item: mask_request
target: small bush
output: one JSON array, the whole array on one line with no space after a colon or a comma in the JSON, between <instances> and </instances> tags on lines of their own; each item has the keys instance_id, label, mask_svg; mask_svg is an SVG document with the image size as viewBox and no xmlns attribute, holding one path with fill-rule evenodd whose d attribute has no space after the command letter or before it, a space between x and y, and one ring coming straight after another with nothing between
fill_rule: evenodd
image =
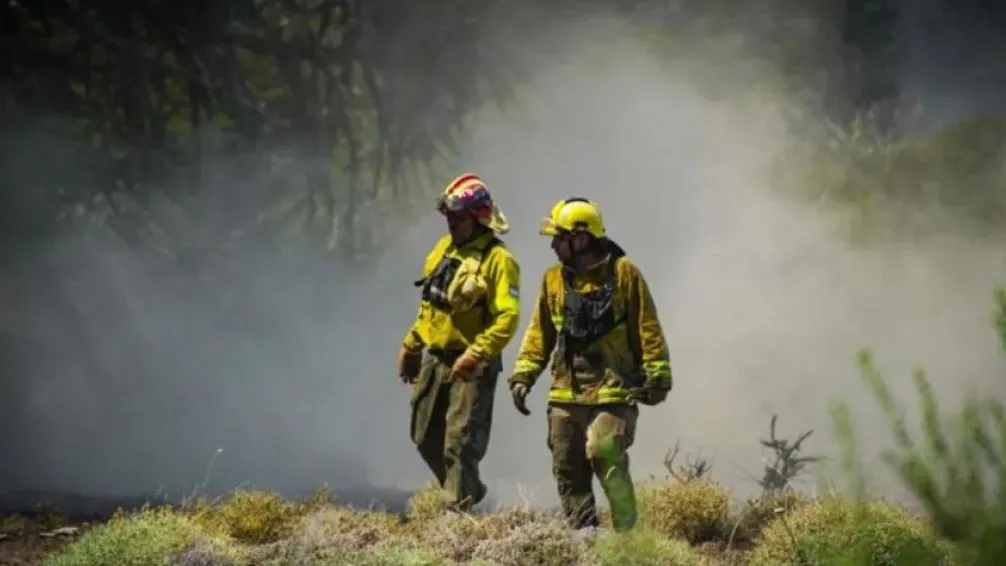
<instances>
[{"instance_id":1,"label":"small bush","mask_svg":"<svg viewBox=\"0 0 1006 566\"><path fill-rule=\"evenodd\" d=\"M359 550L338 554L324 560L308 563L313 565L324 566L443 566L445 562L427 550L402 547L383 547L364 550Z\"/></svg>"},{"instance_id":2,"label":"small bush","mask_svg":"<svg viewBox=\"0 0 1006 566\"><path fill-rule=\"evenodd\" d=\"M529 523L517 526L502 536L481 541L472 552L472 563L497 566L565 566L590 564L590 553L586 540L557 519L555 520Z\"/></svg>"},{"instance_id":3,"label":"small bush","mask_svg":"<svg viewBox=\"0 0 1006 566\"><path fill-rule=\"evenodd\" d=\"M697 480L684 483L676 483L644 485L639 490L640 525L653 531L674 538L679 538L694 544L723 539L731 528L730 513L732 502L731 495L718 483L708 480Z\"/></svg>"},{"instance_id":4,"label":"small bush","mask_svg":"<svg viewBox=\"0 0 1006 566\"><path fill-rule=\"evenodd\" d=\"M1001 398L972 396L965 402L954 419L946 420L926 375L920 371L913 376L918 397L921 435L914 439L906 424L906 418L867 350L859 354L860 371L886 416L896 446L884 454L884 459L925 508L934 527L941 536L954 542L968 564L1006 564L1006 407ZM834 413L840 440L847 444L853 479L861 483L861 470L855 469L854 436L846 407L840 404ZM1000 288L995 291L996 308L991 323L1006 350L1006 290Z\"/></svg>"},{"instance_id":5,"label":"small bush","mask_svg":"<svg viewBox=\"0 0 1006 566\"><path fill-rule=\"evenodd\" d=\"M143 510L138 513L129 515L119 514L107 523L93 528L80 539L74 542L61 553L46 561L47 566L169 566L178 554L195 541L205 536L205 531L191 518L165 508ZM226 548L227 540L219 537L215 543L221 548Z\"/></svg>"},{"instance_id":6,"label":"small bush","mask_svg":"<svg viewBox=\"0 0 1006 566\"><path fill-rule=\"evenodd\" d=\"M747 500L741 510L737 519L737 523L732 533L732 542L753 542L770 523L788 515L813 501L809 495L790 489L781 491L765 493Z\"/></svg>"},{"instance_id":7,"label":"small bush","mask_svg":"<svg viewBox=\"0 0 1006 566\"><path fill-rule=\"evenodd\" d=\"M801 508L786 517L768 525L751 555L751 566L805 566L809 564L831 564L840 559L855 559L857 563L881 566L898 566L909 564L916 566L938 566L954 564L951 547L935 535L925 521L896 506L878 501L866 501L827 499Z\"/></svg>"},{"instance_id":8,"label":"small bush","mask_svg":"<svg viewBox=\"0 0 1006 566\"><path fill-rule=\"evenodd\" d=\"M413 493L407 504L406 514L410 520L423 521L430 520L445 513L450 508L450 500L446 492L436 484L432 482L425 487Z\"/></svg>"},{"instance_id":9,"label":"small bush","mask_svg":"<svg viewBox=\"0 0 1006 566\"><path fill-rule=\"evenodd\" d=\"M389 514L338 507L331 507L307 515L296 523L289 538L275 547L273 555L282 558L286 563L301 564L319 562L326 564L346 553L360 552L369 548L382 549L393 539L397 526L397 519Z\"/></svg>"},{"instance_id":10,"label":"small bush","mask_svg":"<svg viewBox=\"0 0 1006 566\"><path fill-rule=\"evenodd\" d=\"M205 537L198 537L192 541L180 550L172 554L170 562L173 566L245 566L257 563L250 560L248 556L230 544L223 543L218 540Z\"/></svg>"},{"instance_id":11,"label":"small bush","mask_svg":"<svg viewBox=\"0 0 1006 566\"><path fill-rule=\"evenodd\" d=\"M637 530L633 532L614 534L600 538L593 548L601 566L698 566L708 563L704 558L683 541L675 540L646 530Z\"/></svg>"},{"instance_id":12,"label":"small bush","mask_svg":"<svg viewBox=\"0 0 1006 566\"><path fill-rule=\"evenodd\" d=\"M22 515L16 514L0 518L0 535L19 536L29 531L32 524L30 520Z\"/></svg>"},{"instance_id":13,"label":"small bush","mask_svg":"<svg viewBox=\"0 0 1006 566\"><path fill-rule=\"evenodd\" d=\"M428 548L439 556L455 562L463 563L471 560L480 544L488 540L496 540L507 537L514 529L550 523L556 519L549 518L543 511L522 507L500 509L494 513L482 516L473 516L461 514L446 514L431 520L425 524L411 523L411 527L420 528L417 534L424 548Z\"/></svg>"},{"instance_id":14,"label":"small bush","mask_svg":"<svg viewBox=\"0 0 1006 566\"><path fill-rule=\"evenodd\" d=\"M211 532L224 533L243 543L258 544L275 542L290 535L293 527L302 517L324 505L327 500L327 491L320 490L304 501L291 501L276 493L252 490L239 490L234 492L221 503L213 504L203 501L198 502L188 511L193 518Z\"/></svg>"}]
</instances>

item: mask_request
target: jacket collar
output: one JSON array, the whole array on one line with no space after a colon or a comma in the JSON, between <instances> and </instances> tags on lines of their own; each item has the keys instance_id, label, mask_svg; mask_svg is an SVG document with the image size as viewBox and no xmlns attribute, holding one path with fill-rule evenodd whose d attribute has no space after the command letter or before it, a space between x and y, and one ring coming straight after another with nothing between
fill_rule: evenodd
<instances>
[{"instance_id":1,"label":"jacket collar","mask_svg":"<svg viewBox=\"0 0 1006 566\"><path fill-rule=\"evenodd\" d=\"M480 250L486 247L495 236L493 232L486 232L486 233L478 236L459 246L451 245L459 250L469 250L473 249Z\"/></svg>"},{"instance_id":2,"label":"jacket collar","mask_svg":"<svg viewBox=\"0 0 1006 566\"><path fill-rule=\"evenodd\" d=\"M563 270L569 274L587 279L597 279L601 277L607 266L610 261L614 261L611 254L606 254L602 259L591 265L585 270L582 272L576 272L573 268L563 265Z\"/></svg>"}]
</instances>

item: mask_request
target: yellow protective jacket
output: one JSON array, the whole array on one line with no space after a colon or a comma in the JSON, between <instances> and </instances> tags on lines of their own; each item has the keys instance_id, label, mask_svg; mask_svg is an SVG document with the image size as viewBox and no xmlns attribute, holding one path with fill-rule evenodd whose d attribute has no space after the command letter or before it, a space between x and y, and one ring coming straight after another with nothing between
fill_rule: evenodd
<instances>
[{"instance_id":1,"label":"yellow protective jacket","mask_svg":"<svg viewBox=\"0 0 1006 566\"><path fill-rule=\"evenodd\" d=\"M422 275L429 278L443 258L481 261L477 270L486 283L484 298L472 307L452 312L435 307L429 300L422 300L414 323L402 342L408 349L417 350L423 348L454 350L468 350L479 358L485 360L499 356L515 335L519 324L520 308L520 267L512 254L499 240L486 252L487 247L495 240L493 234L487 233L459 247L453 245L449 234L440 239L426 258Z\"/></svg>"},{"instance_id":2,"label":"yellow protective jacket","mask_svg":"<svg viewBox=\"0 0 1006 566\"><path fill-rule=\"evenodd\" d=\"M647 283L639 270L627 257L609 257L580 275L572 275L560 263L545 271L536 307L522 341L510 384L518 382L532 387L547 365L551 361L552 379L548 401L589 405L630 402L629 390L644 384L670 389L672 377L668 348ZM614 327L581 353L580 359L588 360L588 368L579 362L569 363L560 338L565 322L565 276L569 276L574 289L581 293L589 293L600 288L606 277L614 277L613 301Z\"/></svg>"}]
</instances>

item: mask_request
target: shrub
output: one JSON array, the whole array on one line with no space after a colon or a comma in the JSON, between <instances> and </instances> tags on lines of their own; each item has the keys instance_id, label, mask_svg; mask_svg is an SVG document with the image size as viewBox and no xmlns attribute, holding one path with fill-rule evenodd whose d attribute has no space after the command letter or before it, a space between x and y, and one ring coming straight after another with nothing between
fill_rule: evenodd
<instances>
[{"instance_id":1,"label":"shrub","mask_svg":"<svg viewBox=\"0 0 1006 566\"><path fill-rule=\"evenodd\" d=\"M258 564L243 552L231 545L224 543L219 540L205 537L197 537L180 550L171 554L170 562L172 566L242 566Z\"/></svg>"},{"instance_id":2,"label":"shrub","mask_svg":"<svg viewBox=\"0 0 1006 566\"><path fill-rule=\"evenodd\" d=\"M46 561L47 566L168 566L178 554L199 539L205 537L205 531L191 518L166 508L145 509L135 514L118 514L107 523L95 527L60 553ZM226 538L221 537L214 540L216 548L228 548Z\"/></svg>"},{"instance_id":3,"label":"shrub","mask_svg":"<svg viewBox=\"0 0 1006 566\"><path fill-rule=\"evenodd\" d=\"M730 538L731 542L750 542L755 540L769 524L778 519L789 515L793 512L809 504L814 500L807 494L790 489L781 491L765 493L747 500L742 508Z\"/></svg>"},{"instance_id":4,"label":"shrub","mask_svg":"<svg viewBox=\"0 0 1006 566\"><path fill-rule=\"evenodd\" d=\"M225 533L241 542L253 544L271 543L289 536L293 527L302 517L324 505L328 495L327 490L319 490L303 501L291 501L274 492L250 490L237 490L222 502L215 505L201 500L188 509L189 514L200 524L212 532Z\"/></svg>"},{"instance_id":5,"label":"shrub","mask_svg":"<svg viewBox=\"0 0 1006 566\"><path fill-rule=\"evenodd\" d=\"M557 519L547 521L533 522L517 526L502 536L481 541L472 552L472 563L499 566L565 566L589 564L590 557L589 548L584 538Z\"/></svg>"},{"instance_id":6,"label":"shrub","mask_svg":"<svg viewBox=\"0 0 1006 566\"><path fill-rule=\"evenodd\" d=\"M882 566L911 564L915 566L944 565L953 564L951 547L936 536L925 521L896 506L879 501L842 500L829 498L800 508L787 517L768 525L751 555L751 566L775 566L821 564L830 564L837 560L854 560L858 563Z\"/></svg>"},{"instance_id":7,"label":"shrub","mask_svg":"<svg viewBox=\"0 0 1006 566\"><path fill-rule=\"evenodd\" d=\"M967 564L1006 564L1006 405L999 399L972 398L961 408L955 420L947 422L943 417L928 380L922 372L917 372L914 378L920 406L922 438L916 441L907 430L903 413L893 398L884 378L874 365L869 352L860 352L859 363L863 376L884 411L895 440L895 447L884 454L885 460L925 508L937 532L956 543ZM1006 350L1006 290L998 288L995 295L997 307L992 322ZM840 405L835 414L840 435L847 445L853 446L853 436L846 409Z\"/></svg>"},{"instance_id":8,"label":"shrub","mask_svg":"<svg viewBox=\"0 0 1006 566\"><path fill-rule=\"evenodd\" d=\"M693 544L698 544L724 538L730 529L730 514L732 499L729 493L719 484L710 480L701 479L682 483L653 484L641 486L639 490L640 525L653 531L670 537L683 539Z\"/></svg>"},{"instance_id":9,"label":"shrub","mask_svg":"<svg viewBox=\"0 0 1006 566\"><path fill-rule=\"evenodd\" d=\"M406 514L410 520L423 521L427 521L444 514L450 506L450 500L446 492L435 483L431 482L425 487L413 493L407 504Z\"/></svg>"},{"instance_id":10,"label":"shrub","mask_svg":"<svg viewBox=\"0 0 1006 566\"><path fill-rule=\"evenodd\" d=\"M379 549L385 548L394 535L394 531L397 526L397 520L393 515L341 507L333 507L317 511L304 517L296 523L289 538L274 548L273 556L284 559L287 563L300 564L318 562L326 564L346 553L357 553L369 548Z\"/></svg>"},{"instance_id":11,"label":"shrub","mask_svg":"<svg viewBox=\"0 0 1006 566\"><path fill-rule=\"evenodd\" d=\"M1006 215L1006 199L1002 198L1006 174L1003 165L1006 154L1006 120L993 116L980 116L961 121L925 137L891 137L882 131L873 112L867 110L845 128L801 113L794 122L802 143L791 152L781 154L772 181L808 201L826 200L852 212L848 236L857 241L878 236L916 235L930 231L932 219L965 220L968 227L1001 232Z\"/></svg>"},{"instance_id":12,"label":"shrub","mask_svg":"<svg viewBox=\"0 0 1006 566\"><path fill-rule=\"evenodd\" d=\"M425 523L412 523L424 548L428 548L439 556L452 561L463 563L471 560L480 544L487 540L496 540L507 537L515 528L536 525L548 524L555 521L540 510L524 507L505 508L489 515L475 516L459 514L448 514L440 516Z\"/></svg>"},{"instance_id":13,"label":"shrub","mask_svg":"<svg viewBox=\"0 0 1006 566\"><path fill-rule=\"evenodd\" d=\"M30 520L22 515L16 514L0 518L0 535L19 536L29 531L32 524Z\"/></svg>"},{"instance_id":14,"label":"shrub","mask_svg":"<svg viewBox=\"0 0 1006 566\"><path fill-rule=\"evenodd\" d=\"M325 560L309 563L321 566L440 566L446 564L442 560L427 550L402 547L382 547L348 552L333 556Z\"/></svg>"},{"instance_id":15,"label":"shrub","mask_svg":"<svg viewBox=\"0 0 1006 566\"><path fill-rule=\"evenodd\" d=\"M622 534L614 534L600 538L593 548L601 566L699 566L708 562L684 541L674 540L647 530L636 530Z\"/></svg>"}]
</instances>

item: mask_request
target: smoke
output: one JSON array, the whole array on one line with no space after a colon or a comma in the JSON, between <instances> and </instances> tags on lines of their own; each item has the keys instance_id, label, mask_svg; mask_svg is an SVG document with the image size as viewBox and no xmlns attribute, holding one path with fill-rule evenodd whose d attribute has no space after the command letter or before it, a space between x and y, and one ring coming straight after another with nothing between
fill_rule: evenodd
<instances>
[{"instance_id":1,"label":"smoke","mask_svg":"<svg viewBox=\"0 0 1006 566\"><path fill-rule=\"evenodd\" d=\"M788 135L785 107L795 101L758 92L740 73L752 63L736 53L688 51L680 60L659 59L606 19L586 22L564 48L574 62L590 60L592 64L549 65L534 80L520 115L482 122L469 154L505 207L516 229L507 240L523 264L526 308L534 299L542 272L553 260L547 241L534 235L537 222L557 199L578 195L595 199L605 211L609 232L641 267L652 288L671 347L677 386L664 406L643 409L632 459L636 477L663 476L665 453L680 439L684 448L714 461L714 474L742 494L756 490L764 453L757 441L767 437L771 415L780 414L780 435L792 437L814 428L807 451L835 456L829 409L837 399L849 402L876 488L898 496L875 454L890 445L885 424L855 365L855 352L868 346L910 411L915 403L909 372L920 367L929 371L937 395L950 409L972 390L998 394L1003 365L989 322L992 288L1006 279L999 242L972 241L958 235L960 224L925 239L857 250L843 241L844 218L839 213L783 200L765 176L770 162L800 143ZM525 420L504 409L486 468L495 477L530 482L536 495L550 497L542 383L533 393L536 415ZM706 85L714 81L720 82L712 97Z\"/></svg>"},{"instance_id":2,"label":"smoke","mask_svg":"<svg viewBox=\"0 0 1006 566\"><path fill-rule=\"evenodd\" d=\"M782 434L816 429L808 450L831 453L828 406L836 398L851 402L867 455L887 445L884 426L853 363L857 348L872 347L899 394L910 393L909 370L921 365L931 372L936 391L952 405L970 388L988 388L1002 365L987 322L992 286L1006 280L999 242L978 242L948 235L865 250L849 247L836 235L843 219L834 213L782 200L764 175L769 161L793 148L783 110L793 102L750 86L751 64L739 51L684 45L679 58L660 58L620 19L596 16L522 39L539 54L518 105L504 115L490 109L475 118L462 164L484 176L514 227L506 241L522 263L525 325L543 271L553 260L546 242L535 234L539 218L560 198L583 195L601 203L610 233L642 269L653 291L671 347L676 385L666 405L643 409L632 457L636 478L662 473L665 451L677 441L714 459L714 474L741 493L754 489L763 456L758 445L774 412L780 414ZM1 439L14 455L0 466L0 481L9 486L123 493L189 489L208 472L217 490L247 484L292 490L318 484L416 489L429 475L407 437L409 390L394 379L394 356L419 300L410 284L443 226L431 210L428 219L368 272L354 272L337 262L263 249L249 255L241 277L217 281L227 304L187 292L170 265L104 233L49 242L20 268L31 276L7 283L3 332L18 346L8 351L17 395ZM554 501L544 418L545 377L532 394L530 419L513 412L501 383L489 454L482 468L496 498ZM255 178L256 169L245 162L216 164L214 185L237 193ZM224 218L225 204L207 210L206 225ZM58 291L40 294L34 286L45 277ZM519 336L505 353L504 365L513 363Z\"/></svg>"}]
</instances>

